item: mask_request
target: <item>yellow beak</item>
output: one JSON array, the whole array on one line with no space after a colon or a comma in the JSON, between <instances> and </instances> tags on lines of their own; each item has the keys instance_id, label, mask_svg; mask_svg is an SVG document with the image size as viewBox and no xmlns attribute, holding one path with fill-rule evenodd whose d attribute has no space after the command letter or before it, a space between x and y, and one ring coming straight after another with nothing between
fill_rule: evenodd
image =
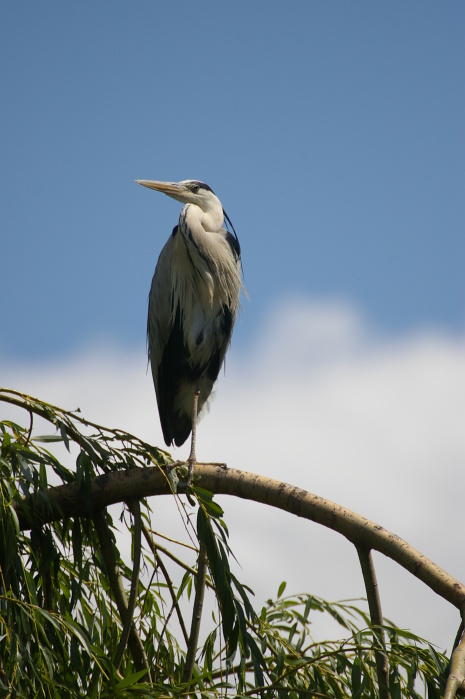
<instances>
[{"instance_id":1,"label":"yellow beak","mask_svg":"<svg viewBox=\"0 0 465 699\"><path fill-rule=\"evenodd\" d=\"M180 183L168 182L157 181L141 180L136 180L136 183L151 189L164 193L169 196L177 198L183 195L186 190Z\"/></svg>"}]
</instances>

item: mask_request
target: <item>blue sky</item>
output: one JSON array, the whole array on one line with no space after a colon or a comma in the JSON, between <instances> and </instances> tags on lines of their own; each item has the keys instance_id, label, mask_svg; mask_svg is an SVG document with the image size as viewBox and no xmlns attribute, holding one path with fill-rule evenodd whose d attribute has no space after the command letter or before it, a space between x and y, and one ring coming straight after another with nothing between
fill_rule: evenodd
<instances>
[{"instance_id":1,"label":"blue sky","mask_svg":"<svg viewBox=\"0 0 465 699\"><path fill-rule=\"evenodd\" d=\"M179 214L179 203L133 184L135 179L201 179L212 185L233 222L242 244L246 287L250 297L233 343L245 348L279 299L298 295L322 300L348 299L383 333L392 334L432 326L454 333L464 330L465 104L463 81L465 66L465 5L461 2L304 2L164 3L152 1L128 3L3 2L0 12L2 93L1 239L3 320L0 336L0 356L25 359L63 356L102 341L131 348L144 345L147 295L157 257Z\"/></svg>"}]
</instances>

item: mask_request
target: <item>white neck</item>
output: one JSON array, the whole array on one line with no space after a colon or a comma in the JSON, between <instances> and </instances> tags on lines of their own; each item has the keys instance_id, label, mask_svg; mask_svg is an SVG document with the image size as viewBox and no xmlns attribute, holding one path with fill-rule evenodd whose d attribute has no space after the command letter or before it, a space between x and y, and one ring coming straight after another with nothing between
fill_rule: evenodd
<instances>
[{"instance_id":1,"label":"white neck","mask_svg":"<svg viewBox=\"0 0 465 699\"><path fill-rule=\"evenodd\" d=\"M222 206L218 199L218 203L215 202L213 207L210 201L209 211L202 210L199 206L192 204L187 204L182 210L180 218L181 228L183 221L191 230L195 230L200 224L204 231L213 232L217 232L222 228L224 219Z\"/></svg>"}]
</instances>

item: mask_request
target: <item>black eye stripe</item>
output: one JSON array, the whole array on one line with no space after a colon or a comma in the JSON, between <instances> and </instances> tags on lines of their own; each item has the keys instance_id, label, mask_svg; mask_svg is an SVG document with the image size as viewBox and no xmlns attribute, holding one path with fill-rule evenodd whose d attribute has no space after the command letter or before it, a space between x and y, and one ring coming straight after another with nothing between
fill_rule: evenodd
<instances>
[{"instance_id":1,"label":"black eye stripe","mask_svg":"<svg viewBox=\"0 0 465 699\"><path fill-rule=\"evenodd\" d=\"M213 191L210 186L200 181L191 181L189 188L193 193L197 193L200 189L203 189L209 191L213 193Z\"/></svg>"}]
</instances>

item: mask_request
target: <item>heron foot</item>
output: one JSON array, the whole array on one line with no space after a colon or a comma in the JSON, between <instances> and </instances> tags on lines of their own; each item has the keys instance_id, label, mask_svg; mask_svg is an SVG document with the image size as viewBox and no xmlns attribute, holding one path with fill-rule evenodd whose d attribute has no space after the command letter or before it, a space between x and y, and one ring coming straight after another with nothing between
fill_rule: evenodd
<instances>
[{"instance_id":1,"label":"heron foot","mask_svg":"<svg viewBox=\"0 0 465 699\"><path fill-rule=\"evenodd\" d=\"M187 467L188 471L187 480L185 481L179 481L180 486L188 487L192 485L193 478L194 474L194 470L195 466L213 466L219 468L223 470L228 470L227 464L223 462L198 462L195 460L190 460L185 461L181 460L176 460L170 464L170 469L181 467Z\"/></svg>"},{"instance_id":2,"label":"heron foot","mask_svg":"<svg viewBox=\"0 0 465 699\"><path fill-rule=\"evenodd\" d=\"M188 471L187 486L189 486L192 484L194 469L196 463L195 459L189 459L187 463L188 463Z\"/></svg>"}]
</instances>

